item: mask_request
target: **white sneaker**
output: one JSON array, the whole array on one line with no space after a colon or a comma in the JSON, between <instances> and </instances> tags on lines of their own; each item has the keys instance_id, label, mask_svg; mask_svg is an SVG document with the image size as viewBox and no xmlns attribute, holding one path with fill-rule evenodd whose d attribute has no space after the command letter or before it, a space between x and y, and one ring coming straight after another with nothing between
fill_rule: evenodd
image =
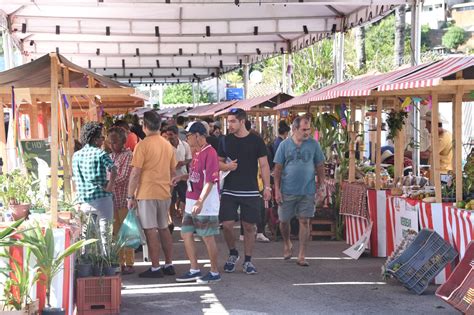
<instances>
[{"instance_id":1,"label":"white sneaker","mask_svg":"<svg viewBox=\"0 0 474 315\"><path fill-rule=\"evenodd\" d=\"M240 235L239 238L240 241L244 241L244 235Z\"/></svg>"},{"instance_id":2,"label":"white sneaker","mask_svg":"<svg viewBox=\"0 0 474 315\"><path fill-rule=\"evenodd\" d=\"M262 233L257 233L256 237L256 241L260 242L264 242L267 243L271 241Z\"/></svg>"}]
</instances>

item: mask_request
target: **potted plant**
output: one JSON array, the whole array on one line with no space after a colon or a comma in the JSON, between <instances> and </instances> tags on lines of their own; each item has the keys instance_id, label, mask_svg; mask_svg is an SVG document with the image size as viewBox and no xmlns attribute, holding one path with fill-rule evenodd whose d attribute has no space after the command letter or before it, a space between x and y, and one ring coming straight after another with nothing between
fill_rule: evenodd
<instances>
[{"instance_id":1,"label":"potted plant","mask_svg":"<svg viewBox=\"0 0 474 315\"><path fill-rule=\"evenodd\" d=\"M22 174L20 170L17 169L12 172L4 174L0 176L0 197L5 208L9 208L11 210L14 221L28 216L31 200L32 191L31 189L34 185L31 177L26 174Z\"/></svg>"},{"instance_id":2,"label":"potted plant","mask_svg":"<svg viewBox=\"0 0 474 315\"><path fill-rule=\"evenodd\" d=\"M46 287L46 307L43 311L43 314L64 314L64 310L59 308L52 308L50 303L51 285L53 278L60 272L63 267L64 259L73 254L85 246L96 242L96 239L80 240L74 243L64 250L63 250L56 254L55 247L55 242L53 234L53 228L50 226L43 229L38 225L22 233L23 237L19 242L26 247L30 248L36 259L36 267L41 275Z\"/></svg>"},{"instance_id":3,"label":"potted plant","mask_svg":"<svg viewBox=\"0 0 474 315\"><path fill-rule=\"evenodd\" d=\"M72 219L75 209L74 204L70 202L62 200L58 202L58 207L59 209L58 214L58 218L68 222Z\"/></svg>"},{"instance_id":4,"label":"potted plant","mask_svg":"<svg viewBox=\"0 0 474 315\"><path fill-rule=\"evenodd\" d=\"M121 249L125 246L124 242L113 235L113 228L112 224L108 224L107 229L106 237L105 252L103 256L103 274L106 276L111 276L116 274L117 270L120 266L120 260L119 256Z\"/></svg>"}]
</instances>

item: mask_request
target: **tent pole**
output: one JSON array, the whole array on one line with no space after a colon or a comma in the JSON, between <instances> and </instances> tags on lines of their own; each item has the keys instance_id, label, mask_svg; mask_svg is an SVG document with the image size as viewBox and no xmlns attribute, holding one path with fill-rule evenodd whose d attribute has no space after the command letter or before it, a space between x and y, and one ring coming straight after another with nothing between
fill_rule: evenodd
<instances>
[{"instance_id":1,"label":"tent pole","mask_svg":"<svg viewBox=\"0 0 474 315\"><path fill-rule=\"evenodd\" d=\"M217 73L218 75L216 77L216 98L217 98L216 102L219 103L220 101L220 85L219 72L217 69Z\"/></svg>"},{"instance_id":2,"label":"tent pole","mask_svg":"<svg viewBox=\"0 0 474 315\"><path fill-rule=\"evenodd\" d=\"M432 149L431 156L431 167L432 173L433 183L435 187L435 194L436 202L439 203L442 201L441 190L440 167L439 139L438 129L439 117L439 113L438 92L432 92L432 111L431 134Z\"/></svg>"},{"instance_id":3,"label":"tent pole","mask_svg":"<svg viewBox=\"0 0 474 315\"><path fill-rule=\"evenodd\" d=\"M355 169L356 165L355 156L355 144L356 134L355 130L356 110L356 106L354 102L353 101L350 105L351 114L350 117L350 134L349 155L349 182L351 183L355 181Z\"/></svg>"},{"instance_id":4,"label":"tent pole","mask_svg":"<svg viewBox=\"0 0 474 315\"><path fill-rule=\"evenodd\" d=\"M57 226L58 197L58 154L59 150L58 135L59 130L58 121L58 56L54 53L50 53L51 63L51 199L50 203L51 211L51 218L53 226Z\"/></svg>"},{"instance_id":5,"label":"tent pole","mask_svg":"<svg viewBox=\"0 0 474 315\"><path fill-rule=\"evenodd\" d=\"M375 164L376 181L375 186L376 190L380 190L381 186L381 137L382 115L382 110L383 98L378 96L377 101L377 115L376 113L377 122L376 141L375 146L376 166Z\"/></svg>"},{"instance_id":6,"label":"tent pole","mask_svg":"<svg viewBox=\"0 0 474 315\"><path fill-rule=\"evenodd\" d=\"M249 67L248 63L245 63L243 66L243 72L244 90L244 99L248 99L249 91L248 92L249 84Z\"/></svg>"}]
</instances>

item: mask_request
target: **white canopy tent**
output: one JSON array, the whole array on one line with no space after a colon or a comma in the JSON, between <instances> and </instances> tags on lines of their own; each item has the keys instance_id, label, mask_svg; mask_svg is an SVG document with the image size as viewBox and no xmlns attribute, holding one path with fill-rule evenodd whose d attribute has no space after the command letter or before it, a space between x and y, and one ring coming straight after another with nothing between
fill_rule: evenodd
<instances>
[{"instance_id":1,"label":"white canopy tent","mask_svg":"<svg viewBox=\"0 0 474 315\"><path fill-rule=\"evenodd\" d=\"M358 25L371 22L389 13L398 4L411 4L415 0L361 0L357 1L337 0L139 0L132 1L117 0L11 0L0 4L0 13L13 38L19 45L27 61L56 50L76 64L123 82L142 83L184 82L212 77L244 65L254 63L277 54L299 50L335 32L343 31Z\"/></svg>"}]
</instances>

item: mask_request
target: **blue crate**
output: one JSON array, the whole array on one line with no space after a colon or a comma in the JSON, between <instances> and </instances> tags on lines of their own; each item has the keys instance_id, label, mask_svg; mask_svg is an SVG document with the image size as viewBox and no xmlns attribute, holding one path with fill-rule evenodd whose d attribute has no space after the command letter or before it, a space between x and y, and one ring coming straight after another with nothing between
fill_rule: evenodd
<instances>
[{"instance_id":1,"label":"blue crate","mask_svg":"<svg viewBox=\"0 0 474 315\"><path fill-rule=\"evenodd\" d=\"M430 229L423 229L417 236L407 249L387 266L387 270L408 289L418 294L422 294L426 289L431 281L444 269L446 265L454 260L458 254L455 249L438 234ZM394 268L397 264L400 266L396 271Z\"/></svg>"}]
</instances>

